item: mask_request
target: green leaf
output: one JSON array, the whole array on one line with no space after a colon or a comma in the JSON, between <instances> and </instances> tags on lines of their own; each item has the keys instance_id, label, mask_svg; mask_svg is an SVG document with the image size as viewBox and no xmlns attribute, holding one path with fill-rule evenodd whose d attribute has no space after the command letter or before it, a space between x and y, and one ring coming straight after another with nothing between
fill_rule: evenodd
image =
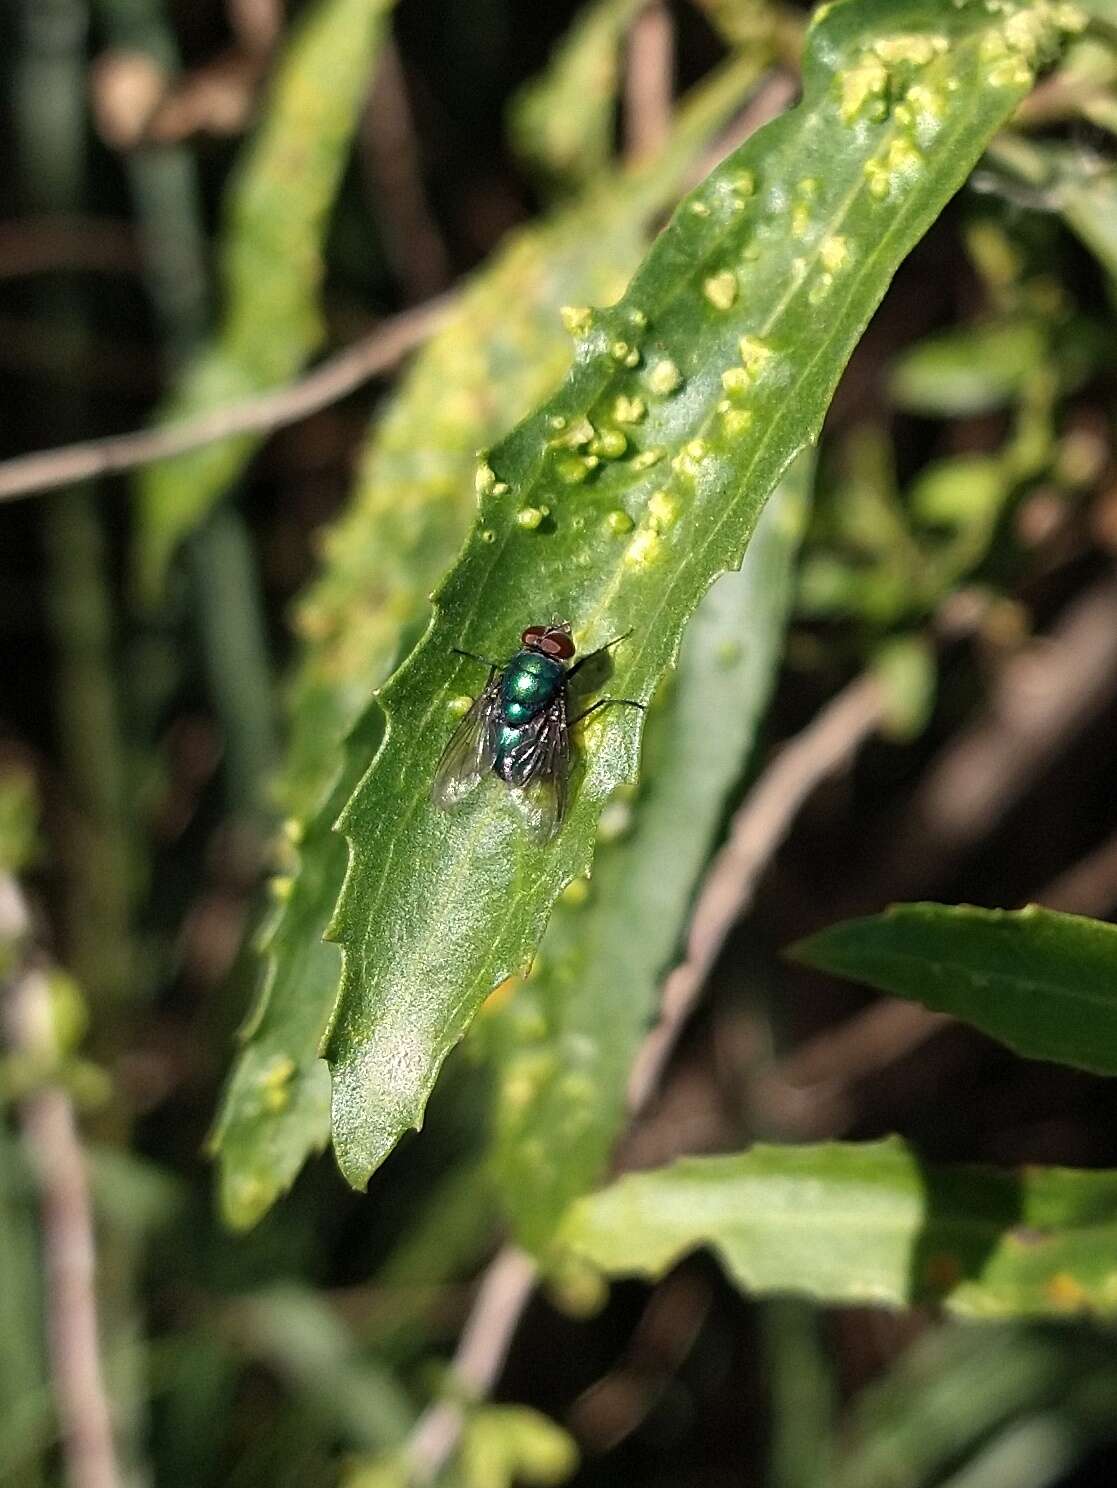
<instances>
[{"instance_id":1,"label":"green leaf","mask_svg":"<svg viewBox=\"0 0 1117 1488\"><path fill-rule=\"evenodd\" d=\"M39 803L35 780L31 771L21 765L5 762L0 773L0 873L17 874L27 868L35 857L39 828Z\"/></svg>"},{"instance_id":2,"label":"green leaf","mask_svg":"<svg viewBox=\"0 0 1117 1488\"><path fill-rule=\"evenodd\" d=\"M632 178L618 174L587 198L515 238L472 283L443 329L422 351L370 435L351 508L326 537L326 568L300 605L296 620L304 648L288 692L292 735L279 793L287 812L296 872L276 881L281 900L260 946L268 964L257 1002L240 1035L246 1044L231 1077L209 1145L220 1159L220 1202L226 1222L242 1229L254 1223L291 1184L308 1156L328 1141L329 1080L317 1049L336 996L340 967L339 951L322 940L342 884L347 850L332 827L383 737L383 713L371 695L399 657L403 639L426 615L428 593L460 546L476 509L473 481L476 449L505 430L556 383L570 364L571 348L558 314L563 303L618 294L646 244L649 219L677 194L680 177L759 76L763 56L733 61L696 89L662 158Z\"/></svg>"},{"instance_id":3,"label":"green leaf","mask_svg":"<svg viewBox=\"0 0 1117 1488\"><path fill-rule=\"evenodd\" d=\"M884 696L884 729L894 740L907 741L916 738L926 726L934 704L937 675L935 653L923 636L902 635L889 638L879 646L873 654L871 664Z\"/></svg>"},{"instance_id":4,"label":"green leaf","mask_svg":"<svg viewBox=\"0 0 1117 1488\"><path fill-rule=\"evenodd\" d=\"M1029 1058L1052 1060L1102 1074L1117 1074L1117 925L1031 906L1018 912L931 904L895 905L881 915L839 923L793 946L790 953L799 961L957 1016Z\"/></svg>"},{"instance_id":5,"label":"green leaf","mask_svg":"<svg viewBox=\"0 0 1117 1488\"><path fill-rule=\"evenodd\" d=\"M190 366L160 416L167 421L179 420L280 384L293 376L324 339L318 300L323 273L323 246L331 209L342 177L392 0L319 0L286 52L273 83L264 119L229 191L222 230L223 321L213 341ZM140 595L150 602L157 598L167 564L179 540L201 520L236 477L261 439L256 435L221 441L145 469L140 478L135 564Z\"/></svg>"},{"instance_id":6,"label":"green leaf","mask_svg":"<svg viewBox=\"0 0 1117 1488\"><path fill-rule=\"evenodd\" d=\"M307 1399L353 1447L385 1449L399 1443L413 1424L414 1414L406 1395L388 1367L362 1355L351 1329L342 1321L338 1310L309 1288L291 1283L278 1285L238 1299L231 1307L232 1325L243 1348L272 1367L297 1397Z\"/></svg>"},{"instance_id":7,"label":"green leaf","mask_svg":"<svg viewBox=\"0 0 1117 1488\"><path fill-rule=\"evenodd\" d=\"M529 978L503 1012L493 1168L518 1241L540 1253L569 1202L600 1180L624 1115L626 1083L635 1053L653 1014L660 982L683 931L692 893L720 823L728 791L739 776L769 695L779 658L791 590L793 561L803 527L812 461L799 460L764 512L740 572L725 575L704 599L684 640L677 673L651 711L639 797L613 803L597 848L592 881L575 880L557 906Z\"/></svg>"},{"instance_id":8,"label":"green leaf","mask_svg":"<svg viewBox=\"0 0 1117 1488\"><path fill-rule=\"evenodd\" d=\"M556 614L570 616L582 654L631 629L633 637L617 650L613 694L648 699L675 658L683 625L716 575L739 564L762 504L795 453L816 436L838 376L897 265L961 183L989 137L1018 101L1057 35L1058 6L999 12L898 0L861 0L831 8L810 33L804 64L804 102L733 153L676 212L617 306L569 318L578 335L575 364L563 387L480 464L481 513L464 551L438 590L431 628L384 691L386 741L342 817L352 860L332 932L344 947L343 986L325 1047L333 1072L333 1142L344 1174L361 1187L406 1129L418 1124L439 1066L491 988L527 962L559 892L588 866L598 816L615 787L634 776L642 719L631 709L604 710L584 732L569 815L560 836L546 847L526 839L495 779L457 815L438 813L429 804L430 782L454 717L451 702L482 680L454 646L505 656L525 622Z\"/></svg>"},{"instance_id":9,"label":"green leaf","mask_svg":"<svg viewBox=\"0 0 1117 1488\"><path fill-rule=\"evenodd\" d=\"M681 1160L667 1167L630 1175L573 1205L557 1237L573 1255L611 1275L659 1276L700 1245L712 1247L735 1282L753 1295L795 1291L828 1303L906 1306L934 1300L960 1316L1057 1315L1086 1310L1107 1316L1117 1315L1117 1276L1112 1259L1117 1233L1117 1173L1033 1167L1016 1172L974 1166L936 1167L924 1163L898 1138L876 1143L754 1147L746 1153Z\"/></svg>"},{"instance_id":10,"label":"green leaf","mask_svg":"<svg viewBox=\"0 0 1117 1488\"><path fill-rule=\"evenodd\" d=\"M514 1484L549 1485L562 1483L573 1474L578 1464L578 1449L570 1435L541 1413L527 1406L482 1406L471 1413L466 1423L460 1452L462 1477L465 1488L514 1488Z\"/></svg>"},{"instance_id":11,"label":"green leaf","mask_svg":"<svg viewBox=\"0 0 1117 1488\"><path fill-rule=\"evenodd\" d=\"M545 73L525 86L513 99L508 120L513 142L520 156L557 184L569 189L588 183L606 167L613 153L613 136L620 71L621 48L627 28L646 0L597 0L577 14L571 28L555 52Z\"/></svg>"},{"instance_id":12,"label":"green leaf","mask_svg":"<svg viewBox=\"0 0 1117 1488\"><path fill-rule=\"evenodd\" d=\"M925 339L905 352L895 361L889 381L889 393L897 406L910 412L939 417L962 417L999 410L1018 398L1030 377L1041 367L1048 350L1046 337L1038 324L1015 320L953 329Z\"/></svg>"}]
</instances>

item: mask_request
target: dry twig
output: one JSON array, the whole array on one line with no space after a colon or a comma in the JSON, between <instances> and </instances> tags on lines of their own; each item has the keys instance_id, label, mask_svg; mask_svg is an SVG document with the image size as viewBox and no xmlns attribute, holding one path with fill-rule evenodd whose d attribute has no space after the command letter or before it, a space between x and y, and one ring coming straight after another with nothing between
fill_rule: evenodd
<instances>
[{"instance_id":1,"label":"dry twig","mask_svg":"<svg viewBox=\"0 0 1117 1488\"><path fill-rule=\"evenodd\" d=\"M391 369L440 325L454 301L449 294L388 319L355 344L329 358L298 381L178 423L122 435L80 442L66 447L17 457L0 463L0 500L8 500L127 470L181 454L228 437L267 432L292 424L339 400L375 376Z\"/></svg>"},{"instance_id":2,"label":"dry twig","mask_svg":"<svg viewBox=\"0 0 1117 1488\"><path fill-rule=\"evenodd\" d=\"M726 842L708 869L692 915L684 961L670 974L664 986L659 1020L643 1043L633 1068L628 1089L628 1109L634 1117L644 1109L658 1084L664 1068L728 934L752 898L762 874L785 837L799 809L821 781L848 764L865 740L881 725L884 707L878 682L867 673L849 684L796 736L786 743L737 811Z\"/></svg>"},{"instance_id":3,"label":"dry twig","mask_svg":"<svg viewBox=\"0 0 1117 1488\"><path fill-rule=\"evenodd\" d=\"M517 1326L535 1287L538 1271L528 1255L511 1245L501 1249L486 1270L454 1356L452 1370L455 1381L468 1396L480 1398L492 1392L503 1367ZM458 1401L440 1400L424 1412L408 1442L407 1452L412 1480L419 1484L431 1483L450 1457L460 1437L465 1411Z\"/></svg>"},{"instance_id":4,"label":"dry twig","mask_svg":"<svg viewBox=\"0 0 1117 1488\"><path fill-rule=\"evenodd\" d=\"M639 14L630 32L625 80L625 117L626 153L631 161L642 161L652 157L665 145L670 129L674 83L674 25L667 7L661 0L655 0Z\"/></svg>"},{"instance_id":5,"label":"dry twig","mask_svg":"<svg viewBox=\"0 0 1117 1488\"><path fill-rule=\"evenodd\" d=\"M371 178L374 211L380 220L388 256L410 299L421 301L445 288L451 277L449 257L424 190L422 170L404 71L396 44L388 37L383 44L377 75L362 122L361 133L362 152Z\"/></svg>"},{"instance_id":6,"label":"dry twig","mask_svg":"<svg viewBox=\"0 0 1117 1488\"><path fill-rule=\"evenodd\" d=\"M1036 638L1005 664L994 684L989 702L972 725L954 737L930 768L880 869L879 882L863 896L874 903L885 897L905 898L931 884L972 846L988 835L1055 757L1093 719L1117 688L1117 579L1110 577L1086 592L1067 608L1052 631Z\"/></svg>"},{"instance_id":7,"label":"dry twig","mask_svg":"<svg viewBox=\"0 0 1117 1488\"><path fill-rule=\"evenodd\" d=\"M70 1488L117 1488L119 1481L108 1398L100 1360L95 1292L96 1253L90 1188L71 1098L60 1086L47 1084L27 1095L19 1105L19 1121L40 1196L42 1246L45 1260L45 1297L50 1368ZM44 971L22 964L6 988L2 1008L9 1046L34 1062L48 1062L54 1049L49 989ZM9 875L0 877L0 938L18 944L27 939L31 920L18 885Z\"/></svg>"}]
</instances>

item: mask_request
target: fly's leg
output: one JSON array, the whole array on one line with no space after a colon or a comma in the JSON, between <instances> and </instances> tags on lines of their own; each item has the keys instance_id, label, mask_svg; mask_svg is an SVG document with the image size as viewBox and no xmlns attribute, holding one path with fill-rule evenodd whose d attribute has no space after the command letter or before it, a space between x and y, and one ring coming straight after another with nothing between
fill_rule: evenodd
<instances>
[{"instance_id":1,"label":"fly's leg","mask_svg":"<svg viewBox=\"0 0 1117 1488\"><path fill-rule=\"evenodd\" d=\"M503 669L504 664L492 660L465 649L454 647L452 653L475 661L490 668L490 679L495 672Z\"/></svg>"},{"instance_id":2,"label":"fly's leg","mask_svg":"<svg viewBox=\"0 0 1117 1488\"><path fill-rule=\"evenodd\" d=\"M568 727L572 728L600 709L610 706L618 705L634 707L646 712L646 705L636 700L620 698L606 698L598 701L571 720Z\"/></svg>"}]
</instances>

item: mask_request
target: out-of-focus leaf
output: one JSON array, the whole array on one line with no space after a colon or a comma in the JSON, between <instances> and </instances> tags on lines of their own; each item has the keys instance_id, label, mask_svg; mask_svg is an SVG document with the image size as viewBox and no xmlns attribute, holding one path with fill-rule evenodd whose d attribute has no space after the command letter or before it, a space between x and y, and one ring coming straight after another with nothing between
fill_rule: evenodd
<instances>
[{"instance_id":1,"label":"out-of-focus leaf","mask_svg":"<svg viewBox=\"0 0 1117 1488\"><path fill-rule=\"evenodd\" d=\"M483 1406L470 1414L465 1426L460 1451L460 1471L464 1488L511 1488L518 1483L547 1486L562 1483L573 1474L578 1464L578 1451L572 1438L545 1415L524 1406Z\"/></svg>"},{"instance_id":2,"label":"out-of-focus leaf","mask_svg":"<svg viewBox=\"0 0 1117 1488\"><path fill-rule=\"evenodd\" d=\"M923 636L904 635L890 638L877 648L872 659L872 666L884 694L884 724L886 732L893 738L902 741L917 738L927 724L934 702L937 671L934 651Z\"/></svg>"},{"instance_id":3,"label":"out-of-focus leaf","mask_svg":"<svg viewBox=\"0 0 1117 1488\"><path fill-rule=\"evenodd\" d=\"M309 1398L320 1412L336 1424L348 1443L364 1449L386 1449L403 1440L415 1417L409 1401L390 1371L360 1353L353 1337L340 1318L321 1297L308 1289L284 1284L236 1301L233 1314L237 1336L249 1351L270 1365L299 1395Z\"/></svg>"},{"instance_id":4,"label":"out-of-focus leaf","mask_svg":"<svg viewBox=\"0 0 1117 1488\"><path fill-rule=\"evenodd\" d=\"M298 609L304 651L288 693L292 735L280 790L298 860L297 873L277 881L280 903L262 943L268 965L260 995L241 1036L247 1043L231 1078L211 1141L221 1163L221 1205L227 1221L241 1228L254 1223L291 1183L309 1154L328 1139L329 1080L317 1049L336 993L341 959L335 946L322 942L344 875L347 848L333 826L382 738L384 714L370 696L398 659L403 641L424 618L431 587L457 552L477 507L473 484L476 448L500 435L555 384L570 364L571 346L558 315L562 304L617 295L646 245L649 219L677 196L682 175L756 81L765 59L762 55L732 62L695 90L661 159L632 177L619 176L542 226L519 233L467 290L443 330L425 348L369 437L352 507L326 538L327 566Z\"/></svg>"},{"instance_id":5,"label":"out-of-focus leaf","mask_svg":"<svg viewBox=\"0 0 1117 1488\"><path fill-rule=\"evenodd\" d=\"M835 1143L796 1147L757 1146L742 1154L681 1160L665 1168L632 1174L573 1205L557 1237L577 1257L612 1275L660 1276L686 1254L702 1245L712 1247L735 1282L752 1294L796 1292L830 1303L906 1306L931 1300L962 1316L1061 1315L1084 1310L1109 1317L1117 1314L1117 1276L1111 1259L1117 1235L1117 1173L1033 1167L1018 1172L973 1166L935 1167L924 1163L898 1138L863 1145Z\"/></svg>"},{"instance_id":6,"label":"out-of-focus leaf","mask_svg":"<svg viewBox=\"0 0 1117 1488\"><path fill-rule=\"evenodd\" d=\"M978 527L984 531L990 527L1002 509L1011 481L1004 461L990 455L970 454L933 462L922 469L911 487L910 502L913 513L921 522L955 528Z\"/></svg>"},{"instance_id":7,"label":"out-of-focus leaf","mask_svg":"<svg viewBox=\"0 0 1117 1488\"><path fill-rule=\"evenodd\" d=\"M180 1208L184 1198L184 1187L178 1179L149 1161L118 1147L99 1145L90 1151L91 1181L96 1210L100 1218L120 1236L146 1236L169 1222Z\"/></svg>"},{"instance_id":8,"label":"out-of-focus leaf","mask_svg":"<svg viewBox=\"0 0 1117 1488\"><path fill-rule=\"evenodd\" d=\"M780 54L787 55L801 47L803 22L796 12L778 8L766 0L697 0L698 7L727 44L733 47L750 47L762 42L770 45L777 37L781 38Z\"/></svg>"},{"instance_id":9,"label":"out-of-focus leaf","mask_svg":"<svg viewBox=\"0 0 1117 1488\"><path fill-rule=\"evenodd\" d=\"M1027 1057L1057 1061L1102 1074L1117 1074L1117 925L1031 906L1019 912L919 903L894 906L881 915L839 923L793 946L791 954L803 962L962 1018Z\"/></svg>"},{"instance_id":10,"label":"out-of-focus leaf","mask_svg":"<svg viewBox=\"0 0 1117 1488\"><path fill-rule=\"evenodd\" d=\"M514 145L521 156L557 184L573 189L590 181L605 168L613 152L613 132L620 77L621 48L627 28L646 0L596 0L577 15L569 32L557 49L544 75L526 85L512 101L509 123Z\"/></svg>"},{"instance_id":11,"label":"out-of-focus leaf","mask_svg":"<svg viewBox=\"0 0 1117 1488\"><path fill-rule=\"evenodd\" d=\"M769 1488L813 1488L830 1481L833 1452L831 1438L837 1403L837 1361L825 1332L825 1318L820 1308L799 1298L784 1297L771 1299L758 1311L764 1352L763 1370L768 1380L770 1435L766 1482Z\"/></svg>"},{"instance_id":12,"label":"out-of-focus leaf","mask_svg":"<svg viewBox=\"0 0 1117 1488\"><path fill-rule=\"evenodd\" d=\"M962 417L1001 409L1017 398L1030 375L1041 366L1048 344L1040 326L1017 320L955 329L927 338L900 355L892 369L888 387L894 403L907 411L938 417Z\"/></svg>"},{"instance_id":13,"label":"out-of-focus leaf","mask_svg":"<svg viewBox=\"0 0 1117 1488\"><path fill-rule=\"evenodd\" d=\"M802 530L812 462L805 457L790 472L762 516L740 572L725 575L704 599L684 640L677 673L653 708L645 746L644 777L637 799L615 801L596 852L592 881L575 880L557 906L530 977L503 1011L494 1165L504 1206L519 1241L537 1252L544 1251L554 1225L572 1200L600 1180L623 1116L627 1078L637 1048L652 1016L661 978L682 933L693 890L721 819L728 790L742 771L778 665L790 595L793 561Z\"/></svg>"},{"instance_id":14,"label":"out-of-focus leaf","mask_svg":"<svg viewBox=\"0 0 1117 1488\"><path fill-rule=\"evenodd\" d=\"M1104 1404L1117 1384L1112 1356L1106 1337L1083 1328L1006 1324L997 1326L936 1328L923 1334L886 1375L859 1394L843 1427L840 1453L827 1478L834 1488L936 1488L948 1480L943 1475L963 1462L981 1488L1055 1483L1092 1442L1112 1436L1112 1419ZM1056 1440L1059 1463L1053 1473L1046 1455L1033 1453L1029 1467L997 1472L990 1458L1025 1425L1043 1424ZM971 1482L963 1467L961 1481Z\"/></svg>"},{"instance_id":15,"label":"out-of-focus leaf","mask_svg":"<svg viewBox=\"0 0 1117 1488\"><path fill-rule=\"evenodd\" d=\"M900 261L962 182L992 133L1024 94L1073 15L1062 5L988 10L894 0L861 0L825 10L807 38L803 102L731 154L679 208L617 306L569 317L578 338L574 368L562 388L480 464L481 512L462 555L439 587L427 635L383 691L388 731L374 764L342 815L352 860L331 932L345 947L342 990L325 1046L333 1073L333 1145L346 1178L361 1187L405 1130L418 1124L439 1067L490 989L527 962L559 892L589 865L598 816L616 787L634 775L642 718L629 708L601 712L580 741L571 809L558 839L544 846L529 839L495 778L457 815L434 811L428 798L440 751L455 719L450 703L476 681L476 665L452 654L456 645L499 657L509 653L523 625L538 616L569 615L582 654L631 629L617 655L613 694L648 699L673 662L684 624L714 577L739 563L762 505L794 454L816 436L840 372Z\"/></svg>"},{"instance_id":16,"label":"out-of-focus leaf","mask_svg":"<svg viewBox=\"0 0 1117 1488\"><path fill-rule=\"evenodd\" d=\"M35 852L39 817L38 796L33 775L29 770L5 764L0 777L0 873L19 874L31 861Z\"/></svg>"},{"instance_id":17,"label":"out-of-focus leaf","mask_svg":"<svg viewBox=\"0 0 1117 1488\"><path fill-rule=\"evenodd\" d=\"M22 768L5 766L0 782L0 983L6 979L17 964L26 938L30 931L29 917L15 878L32 860L36 847L39 812L38 796L33 776Z\"/></svg>"},{"instance_id":18,"label":"out-of-focus leaf","mask_svg":"<svg viewBox=\"0 0 1117 1488\"><path fill-rule=\"evenodd\" d=\"M353 1459L344 1465L342 1475L342 1488L410 1488L412 1477L410 1466L404 1452Z\"/></svg>"},{"instance_id":19,"label":"out-of-focus leaf","mask_svg":"<svg viewBox=\"0 0 1117 1488\"><path fill-rule=\"evenodd\" d=\"M190 366L161 414L172 421L232 402L291 378L321 343L323 332L318 297L323 271L323 244L331 208L342 177L391 0L319 0L289 47L276 75L262 124L230 190L222 233L223 322L213 341ZM205 515L242 469L260 438L247 436L218 442L146 469L140 478L135 564L139 593L149 601L157 598L166 566L178 542Z\"/></svg>"}]
</instances>

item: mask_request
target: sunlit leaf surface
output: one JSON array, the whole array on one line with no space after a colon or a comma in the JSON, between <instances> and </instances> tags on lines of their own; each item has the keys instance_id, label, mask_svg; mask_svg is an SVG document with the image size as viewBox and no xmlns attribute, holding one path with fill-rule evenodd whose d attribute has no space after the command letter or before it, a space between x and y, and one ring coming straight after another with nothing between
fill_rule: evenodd
<instances>
[{"instance_id":1,"label":"sunlit leaf surface","mask_svg":"<svg viewBox=\"0 0 1117 1488\"><path fill-rule=\"evenodd\" d=\"M476 665L452 654L455 645L498 657L509 655L524 624L557 615L570 617L583 654L631 629L608 686L615 695L649 699L674 659L685 622L716 575L738 564L764 501L795 453L816 436L840 372L899 262L963 180L990 135L1023 95L1074 13L1063 6L929 7L909 0L868 0L826 10L807 41L803 103L731 154L680 207L616 306L567 316L576 340L575 364L562 388L479 464L480 515L461 556L437 590L433 620L424 639L385 688L386 740L341 819L351 845L351 864L332 930L346 952L342 988L325 1047L332 1068L334 1149L349 1181L361 1186L406 1129L419 1123L439 1066L491 988L527 963L558 893L589 865L598 816L617 785L635 777L642 716L629 709L604 710L579 737L572 806L560 837L543 847L525 834L495 778L457 815L431 809L430 783L461 699L477 682Z\"/></svg>"},{"instance_id":2,"label":"sunlit leaf surface","mask_svg":"<svg viewBox=\"0 0 1117 1488\"><path fill-rule=\"evenodd\" d=\"M876 1143L754 1148L744 1154L680 1160L665 1168L630 1175L573 1206L558 1236L573 1254L612 1275L659 1276L696 1247L710 1246L736 1282L749 1293L799 1292L829 1303L905 1306L932 1300L963 1316L1059 1315L1083 1311L1117 1315L1117 1271L1112 1260L1117 1233L1117 1174L1054 1168L1011 1171L971 1166L939 1167L925 1163L897 1138Z\"/></svg>"},{"instance_id":3,"label":"sunlit leaf surface","mask_svg":"<svg viewBox=\"0 0 1117 1488\"><path fill-rule=\"evenodd\" d=\"M287 1189L308 1155L328 1140L329 1079L317 1048L337 992L341 956L323 937L345 874L346 845L332 827L382 738L383 712L371 697L428 611L428 593L461 545L477 507L473 481L477 446L499 436L555 385L570 365L571 345L558 313L565 303L618 295L646 245L649 219L677 196L681 176L754 83L764 61L762 55L734 60L695 90L661 159L633 177L618 175L541 226L520 233L472 283L446 325L422 351L369 437L351 507L324 539L325 567L294 617L303 645L288 697L292 733L278 792L287 813L293 872L274 881L280 900L263 940L267 971L211 1140L220 1160L222 1210L238 1226L250 1225Z\"/></svg>"},{"instance_id":4,"label":"sunlit leaf surface","mask_svg":"<svg viewBox=\"0 0 1117 1488\"><path fill-rule=\"evenodd\" d=\"M742 771L778 665L791 590L793 563L805 515L811 461L805 456L787 476L763 514L740 571L723 576L702 602L684 638L678 668L650 713L639 794L632 800L617 799L596 852L592 880L575 880L557 905L530 976L504 1008L493 1169L519 1242L541 1251L569 1201L599 1181L624 1115L626 1085L636 1050L653 1017L662 978L681 938L693 891L722 816L727 793Z\"/></svg>"}]
</instances>

